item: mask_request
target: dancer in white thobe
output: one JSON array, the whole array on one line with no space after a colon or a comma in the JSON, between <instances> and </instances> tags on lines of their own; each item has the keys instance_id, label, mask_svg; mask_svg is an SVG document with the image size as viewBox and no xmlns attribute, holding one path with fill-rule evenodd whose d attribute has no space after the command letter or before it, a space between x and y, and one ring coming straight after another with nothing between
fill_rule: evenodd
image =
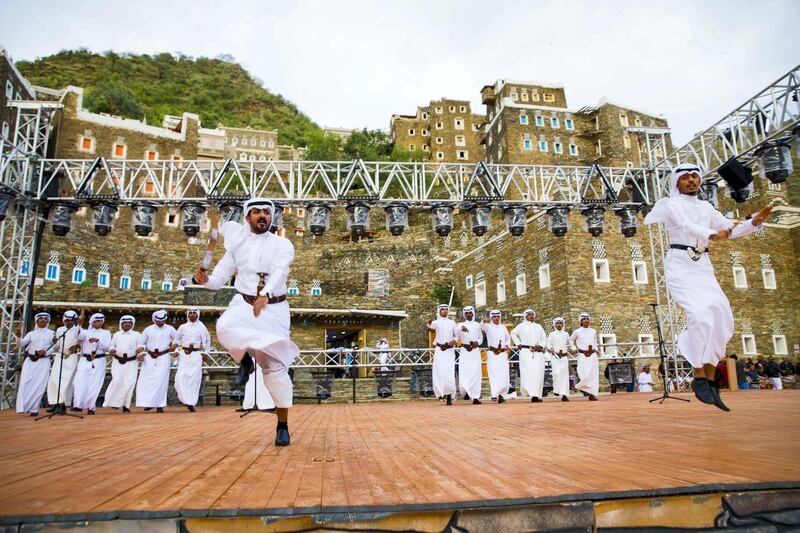
<instances>
[{"instance_id":1,"label":"dancer in white thobe","mask_svg":"<svg viewBox=\"0 0 800 533\"><path fill-rule=\"evenodd\" d=\"M640 392L653 392L653 380L652 376L650 372L649 366L645 365L642 370L638 377L638 384Z\"/></svg>"},{"instance_id":2,"label":"dancer in white thobe","mask_svg":"<svg viewBox=\"0 0 800 533\"><path fill-rule=\"evenodd\" d=\"M582 313L579 317L580 327L573 331L570 337L570 343L573 350L577 350L577 370L579 381L575 386L577 390L587 393L590 401L598 401L597 396L599 392L599 364L597 347L598 343L596 330L590 327L590 314Z\"/></svg>"},{"instance_id":3,"label":"dancer in white thobe","mask_svg":"<svg viewBox=\"0 0 800 533\"><path fill-rule=\"evenodd\" d=\"M387 364L389 357L389 352L390 346L386 338L381 338L376 346L377 350L379 350L378 355L378 359L381 366L380 370L384 371L388 371L388 366L384 366Z\"/></svg>"},{"instance_id":4,"label":"dancer in white thobe","mask_svg":"<svg viewBox=\"0 0 800 533\"><path fill-rule=\"evenodd\" d=\"M290 240L269 232L275 207L270 200L255 198L247 201L244 206L245 223L227 222L221 228L226 252L209 276L202 267L195 272L194 281L216 291L235 274L235 287L239 294L233 297L228 308L217 321L217 335L234 360L242 364L240 375L246 376L253 365L253 358L261 366L264 381L276 405L277 424L275 446L289 446L288 411L292 404L293 385L288 373L289 367L300 351L290 337L290 313L286 295L286 282L294 256L294 248ZM247 381L241 378L242 385Z\"/></svg>"},{"instance_id":5,"label":"dancer in white thobe","mask_svg":"<svg viewBox=\"0 0 800 533\"><path fill-rule=\"evenodd\" d=\"M561 317L556 317L553 321L554 331L549 334L547 340L547 349L551 356L551 365L553 384L553 393L560 396L563 402L569 401L569 361L568 357L569 347L569 335L565 330L565 320Z\"/></svg>"},{"instance_id":6,"label":"dancer in white thobe","mask_svg":"<svg viewBox=\"0 0 800 533\"><path fill-rule=\"evenodd\" d=\"M80 358L80 344L77 340L77 335L81 328L76 323L78 316L76 312L69 310L63 314L64 325L59 327L56 331L56 341L51 350L53 362L47 387L47 393L48 403L52 406L47 412L62 411L66 410L66 406L72 405L74 375Z\"/></svg>"},{"instance_id":7,"label":"dancer in white thobe","mask_svg":"<svg viewBox=\"0 0 800 533\"><path fill-rule=\"evenodd\" d=\"M111 333L104 328L105 316L101 313L96 313L91 316L89 329L80 329L76 338L81 344L81 358L77 366L74 379L74 385L73 408L80 410L86 409L88 415L94 415L97 401L105 380L106 372L106 355L111 343Z\"/></svg>"},{"instance_id":8,"label":"dancer in white thobe","mask_svg":"<svg viewBox=\"0 0 800 533\"><path fill-rule=\"evenodd\" d=\"M23 363L17 389L16 406L16 413L29 413L33 416L38 416L38 409L44 395L47 386L50 369L50 359L48 355L55 341L54 332L48 328L51 318L49 313L37 313L35 317L35 328L20 339L18 339L18 344L25 352L25 359Z\"/></svg>"},{"instance_id":9,"label":"dancer in white thobe","mask_svg":"<svg viewBox=\"0 0 800 533\"><path fill-rule=\"evenodd\" d=\"M188 308L187 314L188 321L178 327L174 343L178 346L178 367L176 372L174 385L179 401L185 405L191 413L196 411L195 406L198 402L203 370L203 354L210 349L210 335L205 325L199 320L200 312L199 308Z\"/></svg>"},{"instance_id":10,"label":"dancer in white thobe","mask_svg":"<svg viewBox=\"0 0 800 533\"><path fill-rule=\"evenodd\" d=\"M459 389L465 400L472 399L473 404L479 404L482 390L482 362L479 346L483 339L481 324L474 320L475 312L474 307L466 306L463 310L465 320L457 325L456 334L457 340L461 342L459 357Z\"/></svg>"},{"instance_id":11,"label":"dancer in white thobe","mask_svg":"<svg viewBox=\"0 0 800 533\"><path fill-rule=\"evenodd\" d=\"M512 339L519 350L520 372L520 388L522 396L530 396L533 403L542 402L545 368L545 355L547 336L541 325L535 322L536 314L533 309L525 309L524 314L524 320L513 329L510 334Z\"/></svg>"},{"instance_id":12,"label":"dancer in white thobe","mask_svg":"<svg viewBox=\"0 0 800 533\"><path fill-rule=\"evenodd\" d=\"M455 367L455 357L456 323L449 316L449 304L440 304L437 309L438 317L434 320L428 319L426 323L429 329L435 331L435 337L434 342L435 346L432 373L433 386L436 397L441 398L446 398L446 405L452 405L452 398L456 392Z\"/></svg>"},{"instance_id":13,"label":"dancer in white thobe","mask_svg":"<svg viewBox=\"0 0 800 533\"><path fill-rule=\"evenodd\" d=\"M725 411L730 410L722 401L715 380L716 365L725 355L725 348L733 333L734 321L730 303L716 280L713 267L707 253L708 242L740 237L757 231L772 210L772 204L765 207L750 220L734 221L725 217L710 204L697 196L702 180L700 168L690 164L681 164L672 170L670 197L659 200L645 218L645 224L663 223L669 236L670 248L664 261L665 281L671 296L685 311L686 327L678 336L678 348L694 369L694 387L696 397L703 403L712 404Z\"/></svg>"},{"instance_id":14,"label":"dancer in white thobe","mask_svg":"<svg viewBox=\"0 0 800 533\"><path fill-rule=\"evenodd\" d=\"M171 358L176 332L175 328L167 324L168 313L163 309L152 313L153 324L144 329L139 340L139 347L143 349L139 354L139 359L142 363L136 389L136 406L148 411L155 407L158 413L162 413L164 408L167 404L167 396L171 365Z\"/></svg>"},{"instance_id":15,"label":"dancer in white thobe","mask_svg":"<svg viewBox=\"0 0 800 533\"><path fill-rule=\"evenodd\" d=\"M124 413L130 413L131 400L136 386L138 371L138 354L142 351L139 347L140 333L133 330L135 319L132 315L124 315L119 320L120 329L112 336L109 353L112 357L111 380L106 390L103 407L122 408Z\"/></svg>"},{"instance_id":16,"label":"dancer in white thobe","mask_svg":"<svg viewBox=\"0 0 800 533\"><path fill-rule=\"evenodd\" d=\"M487 368L492 398L497 398L498 404L506 402L505 397L516 396L516 393L509 394L510 382L508 351L510 344L510 335L506 326L501 323L501 312L493 309L490 313L490 320L484 319L481 330L486 334L488 348L487 355Z\"/></svg>"},{"instance_id":17,"label":"dancer in white thobe","mask_svg":"<svg viewBox=\"0 0 800 533\"><path fill-rule=\"evenodd\" d=\"M245 412L256 408L262 411L276 408L275 404L264 382L262 368L256 363L254 372L250 373L245 389L242 407Z\"/></svg>"}]
</instances>

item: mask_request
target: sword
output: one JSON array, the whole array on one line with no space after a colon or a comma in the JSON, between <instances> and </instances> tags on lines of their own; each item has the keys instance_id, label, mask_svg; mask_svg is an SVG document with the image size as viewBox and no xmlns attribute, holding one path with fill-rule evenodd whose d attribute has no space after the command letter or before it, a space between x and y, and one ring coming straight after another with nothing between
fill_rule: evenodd
<instances>
[{"instance_id":1,"label":"sword","mask_svg":"<svg viewBox=\"0 0 800 533\"><path fill-rule=\"evenodd\" d=\"M219 221L217 214L213 211L209 211L209 216L211 223L211 228L209 241L201 263L200 270L206 272L210 265L217 244L219 233L218 229Z\"/></svg>"}]
</instances>

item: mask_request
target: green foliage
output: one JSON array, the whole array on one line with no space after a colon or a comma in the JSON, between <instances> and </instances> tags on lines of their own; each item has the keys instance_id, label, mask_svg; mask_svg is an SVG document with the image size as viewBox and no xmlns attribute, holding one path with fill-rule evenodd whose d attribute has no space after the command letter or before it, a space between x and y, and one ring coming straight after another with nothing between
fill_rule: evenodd
<instances>
[{"instance_id":1,"label":"green foliage","mask_svg":"<svg viewBox=\"0 0 800 533\"><path fill-rule=\"evenodd\" d=\"M104 81L99 83L85 98L85 106L95 112L102 113L106 113L134 119L141 119L144 114L143 108L137 101L132 92L126 86L111 82Z\"/></svg>"},{"instance_id":2,"label":"green foliage","mask_svg":"<svg viewBox=\"0 0 800 533\"><path fill-rule=\"evenodd\" d=\"M320 131L319 127L282 96L271 93L229 55L220 56L216 59L187 57L181 54L160 53L155 55L106 52L99 54L81 49L61 52L32 61L20 61L16 66L34 84L58 89L72 84L86 89L85 105L89 110L128 115L135 111L134 103L139 105L142 112L132 118L145 116L149 124L160 124L164 114L180 115L184 112L197 113L205 127L215 127L219 123L232 127L251 127L259 129L279 129L279 143L305 146L313 134Z\"/></svg>"},{"instance_id":3,"label":"green foliage","mask_svg":"<svg viewBox=\"0 0 800 533\"><path fill-rule=\"evenodd\" d=\"M334 161L342 159L343 145L343 139L337 135L327 134L321 131L315 131L310 134L305 159L312 161Z\"/></svg>"},{"instance_id":4,"label":"green foliage","mask_svg":"<svg viewBox=\"0 0 800 533\"><path fill-rule=\"evenodd\" d=\"M450 297L452 286L448 285L440 285L433 289L429 295L430 299L435 301L437 304L442 303L447 303L450 301ZM453 292L453 300L451 305L454 307L461 307L461 301L457 292Z\"/></svg>"},{"instance_id":5,"label":"green foliage","mask_svg":"<svg viewBox=\"0 0 800 533\"><path fill-rule=\"evenodd\" d=\"M370 130L365 129L351 133L345 144L343 150L346 159L361 159L367 161L385 161L389 160L394 147L389 135L380 130Z\"/></svg>"}]
</instances>

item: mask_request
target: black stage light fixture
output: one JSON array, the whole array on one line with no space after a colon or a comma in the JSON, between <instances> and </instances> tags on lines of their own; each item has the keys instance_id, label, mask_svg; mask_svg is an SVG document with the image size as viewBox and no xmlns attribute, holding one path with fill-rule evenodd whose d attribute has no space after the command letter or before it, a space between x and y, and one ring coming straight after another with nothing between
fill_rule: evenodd
<instances>
[{"instance_id":1,"label":"black stage light fixture","mask_svg":"<svg viewBox=\"0 0 800 533\"><path fill-rule=\"evenodd\" d=\"M0 190L0 222L5 220L7 212L15 195L11 191L5 190Z\"/></svg>"},{"instance_id":2,"label":"black stage light fixture","mask_svg":"<svg viewBox=\"0 0 800 533\"><path fill-rule=\"evenodd\" d=\"M548 229L557 237L562 237L566 235L569 225L568 217L570 209L568 206L555 206L547 209L548 223Z\"/></svg>"},{"instance_id":3,"label":"black stage light fixture","mask_svg":"<svg viewBox=\"0 0 800 533\"><path fill-rule=\"evenodd\" d=\"M206 210L203 205L195 202L186 202L181 205L181 221L180 225L185 234L190 237L195 237L199 232L204 216Z\"/></svg>"},{"instance_id":4,"label":"black stage light fixture","mask_svg":"<svg viewBox=\"0 0 800 533\"><path fill-rule=\"evenodd\" d=\"M274 203L274 208L271 219L271 224L269 230L271 233L275 234L282 228L284 224L283 214L283 209L282 205Z\"/></svg>"},{"instance_id":5,"label":"black stage light fixture","mask_svg":"<svg viewBox=\"0 0 800 533\"><path fill-rule=\"evenodd\" d=\"M242 203L235 201L226 201L221 203L219 207L221 214L221 223L233 221L239 223L243 222L243 207Z\"/></svg>"},{"instance_id":6,"label":"black stage light fixture","mask_svg":"<svg viewBox=\"0 0 800 533\"><path fill-rule=\"evenodd\" d=\"M347 227L353 237L360 237L365 235L369 228L369 208L367 205L359 203L347 205L346 210L348 214L347 223Z\"/></svg>"},{"instance_id":7,"label":"black stage light fixture","mask_svg":"<svg viewBox=\"0 0 800 533\"><path fill-rule=\"evenodd\" d=\"M732 157L721 166L717 172L722 177L729 187L730 191L730 195L737 203L741 203L747 200L752 189L752 169L742 164L736 157Z\"/></svg>"},{"instance_id":8,"label":"black stage light fixture","mask_svg":"<svg viewBox=\"0 0 800 533\"><path fill-rule=\"evenodd\" d=\"M485 234L489 227L491 222L491 207L482 205L477 205L469 208L469 215L472 233L479 237Z\"/></svg>"},{"instance_id":9,"label":"black stage light fixture","mask_svg":"<svg viewBox=\"0 0 800 533\"><path fill-rule=\"evenodd\" d=\"M769 143L755 153L760 162L760 166L765 178L772 183L784 183L793 170L791 151L791 146L787 139Z\"/></svg>"},{"instance_id":10,"label":"black stage light fixture","mask_svg":"<svg viewBox=\"0 0 800 533\"><path fill-rule=\"evenodd\" d=\"M308 228L314 236L322 236L326 230L330 229L331 209L330 205L318 204L316 205L309 205L307 209Z\"/></svg>"},{"instance_id":11,"label":"black stage light fixture","mask_svg":"<svg viewBox=\"0 0 800 533\"><path fill-rule=\"evenodd\" d=\"M702 184L698 193L699 198L706 201L712 205L715 209L718 208L718 191L719 187L716 180L705 180Z\"/></svg>"},{"instance_id":12,"label":"black stage light fixture","mask_svg":"<svg viewBox=\"0 0 800 533\"><path fill-rule=\"evenodd\" d=\"M527 220L526 221L527 208L523 206L511 206L504 209L504 216L506 228L511 235L515 237L521 236L525 231Z\"/></svg>"},{"instance_id":13,"label":"black stage light fixture","mask_svg":"<svg viewBox=\"0 0 800 533\"><path fill-rule=\"evenodd\" d=\"M393 204L385 208L386 226L392 236L399 236L409 227L408 214L409 210L407 204Z\"/></svg>"},{"instance_id":14,"label":"black stage light fixture","mask_svg":"<svg viewBox=\"0 0 800 533\"><path fill-rule=\"evenodd\" d=\"M139 236L146 237L155 229L155 225L157 208L154 204L146 203L136 204L131 207L132 211L132 225L136 234Z\"/></svg>"},{"instance_id":15,"label":"black stage light fixture","mask_svg":"<svg viewBox=\"0 0 800 533\"><path fill-rule=\"evenodd\" d=\"M453 227L454 213L454 207L441 205L439 206L434 206L431 211L433 228L440 237L446 237L451 231Z\"/></svg>"},{"instance_id":16,"label":"black stage light fixture","mask_svg":"<svg viewBox=\"0 0 800 533\"><path fill-rule=\"evenodd\" d=\"M624 206L616 210L616 215L620 217L620 223L621 233L627 238L632 237L636 234L638 227L638 221L637 214L640 207L633 205L635 206Z\"/></svg>"},{"instance_id":17,"label":"black stage light fixture","mask_svg":"<svg viewBox=\"0 0 800 533\"><path fill-rule=\"evenodd\" d=\"M598 205L593 205L584 209L582 212L585 218L586 226L586 230L594 237L598 237L603 233L604 227L604 217L605 211L603 207Z\"/></svg>"},{"instance_id":18,"label":"black stage light fixture","mask_svg":"<svg viewBox=\"0 0 800 533\"><path fill-rule=\"evenodd\" d=\"M111 203L105 202L99 202L92 205L92 221L93 227L96 233L101 236L106 236L113 229L117 207Z\"/></svg>"},{"instance_id":19,"label":"black stage light fixture","mask_svg":"<svg viewBox=\"0 0 800 533\"><path fill-rule=\"evenodd\" d=\"M61 237L66 236L75 224L75 215L80 205L76 202L68 201L64 201L53 204L50 214L53 234Z\"/></svg>"}]
</instances>

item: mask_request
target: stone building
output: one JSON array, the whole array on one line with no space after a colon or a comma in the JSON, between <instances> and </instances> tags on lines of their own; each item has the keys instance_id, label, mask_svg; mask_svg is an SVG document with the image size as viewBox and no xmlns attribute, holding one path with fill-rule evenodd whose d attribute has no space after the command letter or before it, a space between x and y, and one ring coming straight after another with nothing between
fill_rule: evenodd
<instances>
[{"instance_id":1,"label":"stone building","mask_svg":"<svg viewBox=\"0 0 800 533\"><path fill-rule=\"evenodd\" d=\"M21 74L17 69L12 59L6 50L0 46L0 136L10 141L14 131L16 116L15 110L6 105L11 100L31 100L35 99L35 91L32 85Z\"/></svg>"},{"instance_id":2,"label":"stone building","mask_svg":"<svg viewBox=\"0 0 800 533\"><path fill-rule=\"evenodd\" d=\"M427 107L418 107L416 115L392 115L390 126L392 139L399 148L412 152L422 151L425 155L422 160L434 162L476 162L484 159L484 150L480 143L480 134L484 120L482 115L472 113L470 101L464 100L455 100L443 98L432 102Z\"/></svg>"}]
</instances>

